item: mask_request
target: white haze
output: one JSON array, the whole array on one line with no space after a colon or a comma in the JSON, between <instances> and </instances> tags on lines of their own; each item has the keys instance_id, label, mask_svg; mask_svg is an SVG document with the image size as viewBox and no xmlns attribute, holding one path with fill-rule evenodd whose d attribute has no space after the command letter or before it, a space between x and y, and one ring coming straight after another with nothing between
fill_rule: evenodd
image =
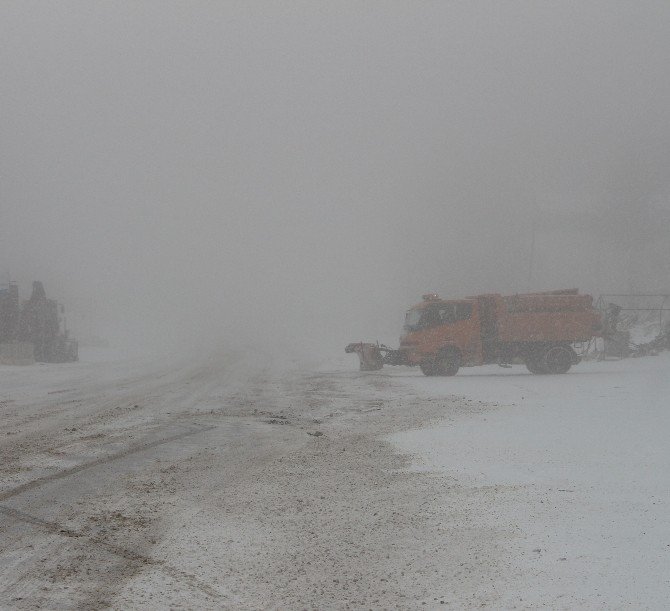
<instances>
[{"instance_id":1,"label":"white haze","mask_svg":"<svg viewBox=\"0 0 670 611\"><path fill-rule=\"evenodd\" d=\"M579 287L586 291L669 290L670 222L670 4L666 2L94 2L6 2L0 5L1 124L0 143L0 272L20 281L25 297L32 279L44 280L48 293L68 305L74 324L119 342L169 346L261 344L269 349L329 354L358 338L397 341L404 308L429 289L448 295ZM533 226L536 238L532 270L528 264Z\"/></svg>"}]
</instances>

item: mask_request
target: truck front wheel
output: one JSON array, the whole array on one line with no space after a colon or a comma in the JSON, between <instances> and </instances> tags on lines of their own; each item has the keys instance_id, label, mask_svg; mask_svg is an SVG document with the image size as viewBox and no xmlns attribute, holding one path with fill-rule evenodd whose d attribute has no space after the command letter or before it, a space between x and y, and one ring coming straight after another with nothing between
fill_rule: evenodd
<instances>
[{"instance_id":1,"label":"truck front wheel","mask_svg":"<svg viewBox=\"0 0 670 611\"><path fill-rule=\"evenodd\" d=\"M420 363L420 368L422 372L425 376L432 376L436 375L435 370L435 365L432 360L428 361L428 360Z\"/></svg>"},{"instance_id":2,"label":"truck front wheel","mask_svg":"<svg viewBox=\"0 0 670 611\"><path fill-rule=\"evenodd\" d=\"M433 371L432 375L441 376L455 376L460 367L461 361L459 353L452 350L446 350L438 355L433 362Z\"/></svg>"}]
</instances>

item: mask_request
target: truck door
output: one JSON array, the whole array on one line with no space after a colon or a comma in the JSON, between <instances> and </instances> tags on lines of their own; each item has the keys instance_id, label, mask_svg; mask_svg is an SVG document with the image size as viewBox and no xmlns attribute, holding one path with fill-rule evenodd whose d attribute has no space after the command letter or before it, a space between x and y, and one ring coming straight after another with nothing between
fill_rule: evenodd
<instances>
[{"instance_id":1,"label":"truck door","mask_svg":"<svg viewBox=\"0 0 670 611\"><path fill-rule=\"evenodd\" d=\"M459 349L463 358L463 364L472 365L481 364L482 355L481 348L480 326L477 305L476 301L463 301L459 302L449 302L442 304L439 308L441 323L438 329L435 348L439 351L445 346L452 345Z\"/></svg>"},{"instance_id":2,"label":"truck door","mask_svg":"<svg viewBox=\"0 0 670 611\"><path fill-rule=\"evenodd\" d=\"M490 296L483 296L478 298L481 333L482 348L483 358L484 362L495 362L497 355L497 336L496 313L496 305L494 297Z\"/></svg>"}]
</instances>

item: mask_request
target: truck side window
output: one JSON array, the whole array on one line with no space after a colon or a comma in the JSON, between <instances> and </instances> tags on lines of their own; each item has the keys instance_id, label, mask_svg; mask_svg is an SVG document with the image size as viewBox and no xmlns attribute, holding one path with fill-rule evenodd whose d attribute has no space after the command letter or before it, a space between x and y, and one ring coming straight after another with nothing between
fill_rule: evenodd
<instances>
[{"instance_id":1,"label":"truck side window","mask_svg":"<svg viewBox=\"0 0 670 611\"><path fill-rule=\"evenodd\" d=\"M470 318L472 313L472 304L468 303L460 303L455 305L455 320L466 320Z\"/></svg>"},{"instance_id":2,"label":"truck side window","mask_svg":"<svg viewBox=\"0 0 670 611\"><path fill-rule=\"evenodd\" d=\"M419 328L426 328L446 324L453 324L459 321L470 319L472 312L472 304L468 303L450 303L434 307L426 308L422 313L418 325Z\"/></svg>"},{"instance_id":3,"label":"truck side window","mask_svg":"<svg viewBox=\"0 0 670 611\"><path fill-rule=\"evenodd\" d=\"M439 308L441 324L452 324L459 321L468 319L471 317L472 309L472 304L466 303L453 303Z\"/></svg>"},{"instance_id":4,"label":"truck side window","mask_svg":"<svg viewBox=\"0 0 670 611\"><path fill-rule=\"evenodd\" d=\"M441 324L441 320L440 311L434 308L427 308L423 313L420 321L419 326L425 328L435 326Z\"/></svg>"},{"instance_id":5,"label":"truck side window","mask_svg":"<svg viewBox=\"0 0 670 611\"><path fill-rule=\"evenodd\" d=\"M441 307L439 311L440 315L440 320L441 324L450 324L456 321L454 309L452 304L444 307Z\"/></svg>"}]
</instances>

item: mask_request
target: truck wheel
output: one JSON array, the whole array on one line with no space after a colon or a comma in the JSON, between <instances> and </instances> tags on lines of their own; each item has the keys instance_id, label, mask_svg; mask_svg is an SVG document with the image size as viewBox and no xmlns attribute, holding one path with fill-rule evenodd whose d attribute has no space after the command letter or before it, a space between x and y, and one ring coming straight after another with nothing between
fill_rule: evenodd
<instances>
[{"instance_id":1,"label":"truck wheel","mask_svg":"<svg viewBox=\"0 0 670 611\"><path fill-rule=\"evenodd\" d=\"M537 357L529 357L525 362L527 368L530 373L538 375L547 374L548 372L545 366L543 366L541 359Z\"/></svg>"},{"instance_id":2,"label":"truck wheel","mask_svg":"<svg viewBox=\"0 0 670 611\"><path fill-rule=\"evenodd\" d=\"M434 362L434 371L433 375L444 376L455 376L460 367L460 356L456 351L449 350L438 355Z\"/></svg>"},{"instance_id":3,"label":"truck wheel","mask_svg":"<svg viewBox=\"0 0 670 611\"><path fill-rule=\"evenodd\" d=\"M564 374L569 370L575 359L574 352L571 347L560 345L550 347L545 353L543 360L548 373L553 374Z\"/></svg>"},{"instance_id":4,"label":"truck wheel","mask_svg":"<svg viewBox=\"0 0 670 611\"><path fill-rule=\"evenodd\" d=\"M419 364L422 373L426 376L436 376L435 369L435 365L433 361L424 361Z\"/></svg>"}]
</instances>

